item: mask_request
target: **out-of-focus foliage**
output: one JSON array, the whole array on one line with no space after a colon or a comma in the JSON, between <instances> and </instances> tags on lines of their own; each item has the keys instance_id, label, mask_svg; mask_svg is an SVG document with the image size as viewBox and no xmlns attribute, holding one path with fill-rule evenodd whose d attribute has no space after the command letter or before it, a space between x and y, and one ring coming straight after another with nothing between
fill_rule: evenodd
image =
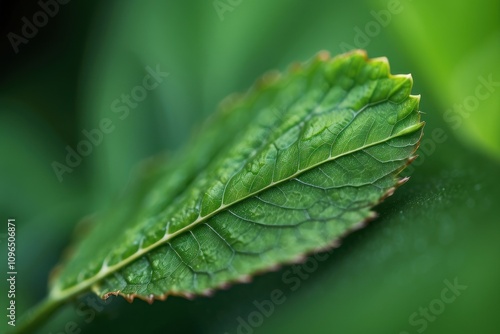
<instances>
[{"instance_id":1,"label":"out-of-focus foliage","mask_svg":"<svg viewBox=\"0 0 500 334\"><path fill-rule=\"evenodd\" d=\"M415 333L426 324L425 333L494 332L500 325L496 314L500 273L498 265L500 232L493 204L499 193L498 157L498 87L467 116L450 121L445 118L447 110L476 94L480 76L498 81L500 7L496 1L464 2L445 1L440 3L400 0L398 8L393 1L360 2L279 0L243 0L238 6L222 0L230 9L219 15L212 1L157 1L68 2L16 55L4 37L2 47L2 74L0 78L0 144L2 155L0 174L2 217L16 217L18 221L18 315L46 294L47 273L58 261L80 217L101 209L120 192L138 162L154 154L175 151L198 130L201 120L215 110L218 101L232 91L245 90L259 74L274 68L284 69L289 62L307 58L323 48L336 55L349 46L366 49L371 57L388 56L394 73L412 73L416 83L413 91L422 94L421 110L426 112L426 135L411 174L411 186L403 188L378 208L379 218L366 229L352 235L315 270L290 283L286 278L297 278L291 267L256 278L252 284L235 286L212 297L188 301L177 297L151 306L140 302L130 305L119 299L93 313L86 309L66 307L42 332L62 332L68 322L75 322L83 332L104 333L133 330L160 332L166 326L171 331L234 333L256 308L254 301L268 300L275 289L282 290L287 301L276 306L271 316L264 316L255 332L325 332ZM52 167L53 161L65 163L67 144L74 149L85 137L82 131L98 128L103 117L112 119L115 127L71 173L65 173L60 183ZM167 78L121 120L111 105L141 84L149 66L170 73ZM468 288L429 321L419 313L421 308L437 307L446 281L453 282L455 278ZM20 33L23 16L31 17L39 8L34 0L32 6L21 7L9 16L11 30ZM381 10L390 10L389 23L380 16ZM5 259L4 240L0 229L1 255Z\"/></svg>"},{"instance_id":2,"label":"out-of-focus foliage","mask_svg":"<svg viewBox=\"0 0 500 334\"><path fill-rule=\"evenodd\" d=\"M408 55L425 77L425 81L429 88L441 92L435 96L439 101L439 108L446 122L463 142L500 160L500 132L497 127L500 122L500 67L498 63L500 52L500 3L491 1L453 3L446 1L435 3L420 1L402 1L405 5L400 18L394 22L394 35L398 35L400 43L405 46ZM384 6L384 0L378 0L378 5Z\"/></svg>"}]
</instances>

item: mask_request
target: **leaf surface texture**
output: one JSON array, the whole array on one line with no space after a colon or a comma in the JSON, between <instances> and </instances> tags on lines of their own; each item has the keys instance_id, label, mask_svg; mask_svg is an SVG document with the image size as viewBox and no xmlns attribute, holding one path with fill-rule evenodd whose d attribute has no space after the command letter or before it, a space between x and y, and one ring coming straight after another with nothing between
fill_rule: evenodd
<instances>
[{"instance_id":1,"label":"leaf surface texture","mask_svg":"<svg viewBox=\"0 0 500 334\"><path fill-rule=\"evenodd\" d=\"M331 58L322 53L306 63L293 65L283 74L271 73L264 76L245 94L230 97L223 102L220 109L200 130L198 135L178 154L169 160L143 169L127 194L109 210L95 218L94 227L75 247L72 255L60 268L52 281L51 296L58 299L92 288L101 297L119 293L130 300L136 297L149 301L172 295L190 296L209 293L234 281L246 281L254 274L284 263L295 262L306 254L333 246L343 236L375 216L371 208L392 192L403 181L397 176L411 160L421 138L423 125L418 109L419 97L410 95L413 79L408 75L391 75L386 58L368 59L362 50Z\"/></svg>"}]
</instances>

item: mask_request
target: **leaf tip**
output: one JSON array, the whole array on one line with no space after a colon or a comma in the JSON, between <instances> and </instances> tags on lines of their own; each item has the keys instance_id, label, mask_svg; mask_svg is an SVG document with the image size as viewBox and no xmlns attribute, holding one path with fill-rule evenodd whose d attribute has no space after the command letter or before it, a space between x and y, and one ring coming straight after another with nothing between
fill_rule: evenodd
<instances>
[{"instance_id":1,"label":"leaf tip","mask_svg":"<svg viewBox=\"0 0 500 334\"><path fill-rule=\"evenodd\" d=\"M300 71L303 67L302 63L298 62L292 62L288 68L288 71L292 73L296 73Z\"/></svg>"},{"instance_id":2,"label":"leaf tip","mask_svg":"<svg viewBox=\"0 0 500 334\"><path fill-rule=\"evenodd\" d=\"M330 59L330 52L326 50L322 50L317 53L316 58L321 61L326 61Z\"/></svg>"},{"instance_id":3,"label":"leaf tip","mask_svg":"<svg viewBox=\"0 0 500 334\"><path fill-rule=\"evenodd\" d=\"M404 177L400 179L397 181L397 185L396 185L397 187L401 186L407 182L408 182L410 178L411 177L408 176Z\"/></svg>"},{"instance_id":4,"label":"leaf tip","mask_svg":"<svg viewBox=\"0 0 500 334\"><path fill-rule=\"evenodd\" d=\"M419 105L421 100L421 94L413 94L409 95L409 97L410 98L416 101L416 107L418 108Z\"/></svg>"},{"instance_id":5,"label":"leaf tip","mask_svg":"<svg viewBox=\"0 0 500 334\"><path fill-rule=\"evenodd\" d=\"M384 65L385 66L389 67L389 61L387 57L383 56L381 57L377 57L371 58L370 57L369 62L374 63L379 63Z\"/></svg>"},{"instance_id":6,"label":"leaf tip","mask_svg":"<svg viewBox=\"0 0 500 334\"><path fill-rule=\"evenodd\" d=\"M419 156L420 155L415 155L411 156L409 159L408 157L408 161L407 165L408 165L414 162Z\"/></svg>"},{"instance_id":7,"label":"leaf tip","mask_svg":"<svg viewBox=\"0 0 500 334\"><path fill-rule=\"evenodd\" d=\"M396 189L395 185L394 187L390 187L384 194L381 199L381 201L382 201L393 195Z\"/></svg>"},{"instance_id":8,"label":"leaf tip","mask_svg":"<svg viewBox=\"0 0 500 334\"><path fill-rule=\"evenodd\" d=\"M270 86L277 82L280 78L281 77L281 73L279 71L275 70L271 70L263 75L262 77L257 80L255 86L259 89L265 88Z\"/></svg>"},{"instance_id":9,"label":"leaf tip","mask_svg":"<svg viewBox=\"0 0 500 334\"><path fill-rule=\"evenodd\" d=\"M340 57L344 56L345 57L349 57L353 55L356 55L361 56L366 59L368 59L368 55L366 50L362 49L355 49L345 53L338 56Z\"/></svg>"},{"instance_id":10,"label":"leaf tip","mask_svg":"<svg viewBox=\"0 0 500 334\"><path fill-rule=\"evenodd\" d=\"M146 298L146 300L150 305L153 304L154 300L154 296L155 295L151 294Z\"/></svg>"}]
</instances>

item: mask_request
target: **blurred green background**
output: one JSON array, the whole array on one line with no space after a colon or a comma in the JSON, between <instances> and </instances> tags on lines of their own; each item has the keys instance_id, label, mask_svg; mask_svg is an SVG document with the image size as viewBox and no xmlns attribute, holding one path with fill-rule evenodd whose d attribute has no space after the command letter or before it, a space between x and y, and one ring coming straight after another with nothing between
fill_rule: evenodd
<instances>
[{"instance_id":1,"label":"blurred green background","mask_svg":"<svg viewBox=\"0 0 500 334\"><path fill-rule=\"evenodd\" d=\"M258 76L271 69L285 70L290 62L306 60L322 49L337 54L352 48L366 48L370 57L388 56L393 73L412 73L415 81L413 93L422 95L421 106L427 124L418 159L406 173L412 180L376 209L380 217L366 228L347 237L342 246L301 280L299 289L282 277L291 267L256 277L253 282L190 301L175 297L149 305L139 300L130 305L120 298L112 299L106 307L81 307L81 299L65 307L42 328L39 333L66 333L69 324L85 333L145 332L150 333L291 333L500 333L500 227L495 205L500 197L500 63L500 1L484 0L474 2L389 0L351 2L331 1L274 0L108 1L82 1L46 7L51 12L33 37L11 44L12 33L22 37L25 16L29 22L44 8L38 1L0 2L0 21L2 33L0 68L0 209L2 220L17 218L17 316L45 296L48 276L72 238L75 225L84 216L100 210L120 194L139 162L156 154L177 151L229 93L246 90ZM98 128L103 118L109 118L115 126L70 173L63 173L61 183L53 169L53 161L65 163L67 145L74 149L85 138L84 131ZM140 85L150 66L170 74L125 114L114 112L113 102ZM255 318L256 302L268 301L273 290L280 289L286 298L268 317ZM450 304L441 302L443 288L456 280L467 288ZM6 227L0 230L1 257L6 258ZM2 310L6 306L6 281L1 280ZM0 324L2 334L7 328L5 317ZM421 309L431 307L427 317ZM241 319L250 325L241 327Z\"/></svg>"}]
</instances>

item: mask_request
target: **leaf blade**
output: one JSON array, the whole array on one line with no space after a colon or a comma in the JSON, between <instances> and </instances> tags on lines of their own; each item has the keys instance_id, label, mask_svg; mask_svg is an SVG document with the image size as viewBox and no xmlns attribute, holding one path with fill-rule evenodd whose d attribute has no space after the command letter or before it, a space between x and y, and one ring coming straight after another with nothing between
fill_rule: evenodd
<instances>
[{"instance_id":1,"label":"leaf blade","mask_svg":"<svg viewBox=\"0 0 500 334\"><path fill-rule=\"evenodd\" d=\"M330 59L322 53L309 63L296 66L280 77L276 75L267 76L244 96L232 102L216 116L212 124L186 152L165 169L166 176L141 198L143 205L126 230L120 229L122 217L109 226L99 225L80 246L75 259L62 269L52 288L53 298L62 298L90 287L102 297L119 293L129 299L137 297L150 301L172 294L186 295L205 294L232 281L245 280L256 272L297 259L307 253L326 247L374 216L371 208L399 185L397 176L408 163L420 140L422 125L418 108L419 97L410 95L412 80L410 76L390 76L386 59L369 59L360 51ZM235 140L229 143L215 140L221 133L221 124L232 124L228 137ZM107 236L117 233L117 238L103 245L102 231ZM208 151L202 159L197 159L199 149ZM94 249L99 243L101 248L97 255ZM212 139L216 144L205 144Z\"/></svg>"}]
</instances>

